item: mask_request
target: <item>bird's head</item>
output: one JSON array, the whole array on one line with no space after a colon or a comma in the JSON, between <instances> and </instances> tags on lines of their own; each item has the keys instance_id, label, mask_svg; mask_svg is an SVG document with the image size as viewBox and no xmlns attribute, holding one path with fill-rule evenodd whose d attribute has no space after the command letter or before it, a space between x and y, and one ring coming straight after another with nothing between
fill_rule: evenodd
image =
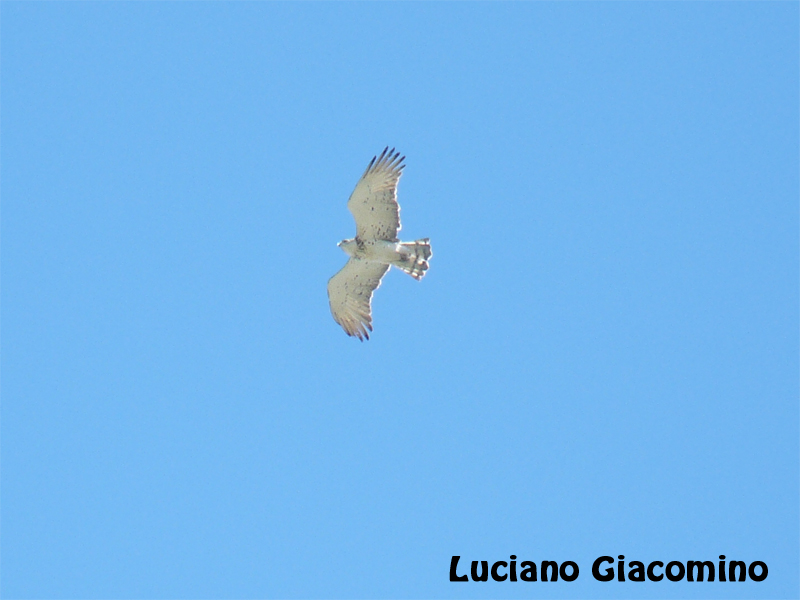
<instances>
[{"instance_id":1,"label":"bird's head","mask_svg":"<svg viewBox=\"0 0 800 600\"><path fill-rule=\"evenodd\" d=\"M357 245L355 239L347 239L343 240L337 244L340 248L350 256L354 256L357 249Z\"/></svg>"}]
</instances>

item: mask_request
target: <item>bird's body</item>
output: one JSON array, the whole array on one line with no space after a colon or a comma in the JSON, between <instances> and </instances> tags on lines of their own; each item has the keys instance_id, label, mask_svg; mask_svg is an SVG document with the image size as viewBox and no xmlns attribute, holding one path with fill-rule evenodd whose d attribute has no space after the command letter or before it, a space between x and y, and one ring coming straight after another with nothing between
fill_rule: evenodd
<instances>
[{"instance_id":1,"label":"bird's body","mask_svg":"<svg viewBox=\"0 0 800 600\"><path fill-rule=\"evenodd\" d=\"M429 240L425 238L414 242L401 242L385 240L368 240L362 241L355 239L344 240L338 245L354 259L393 265L412 275L416 279L420 281L428 267L427 259L431 257ZM426 247L428 251L426 256Z\"/></svg>"},{"instance_id":2,"label":"bird's body","mask_svg":"<svg viewBox=\"0 0 800 600\"><path fill-rule=\"evenodd\" d=\"M428 261L432 255L429 239L425 238L412 242L400 242L396 236L401 227L396 193L397 183L404 167L398 153L387 147L381 155L373 158L348 201L348 206L356 221L357 233L355 238L341 241L339 245L350 257L345 267L329 280L328 293L333 319L341 325L347 334L362 339L369 339L369 333L372 329L371 304L372 295L391 264L418 280L422 279L429 266Z\"/></svg>"}]
</instances>

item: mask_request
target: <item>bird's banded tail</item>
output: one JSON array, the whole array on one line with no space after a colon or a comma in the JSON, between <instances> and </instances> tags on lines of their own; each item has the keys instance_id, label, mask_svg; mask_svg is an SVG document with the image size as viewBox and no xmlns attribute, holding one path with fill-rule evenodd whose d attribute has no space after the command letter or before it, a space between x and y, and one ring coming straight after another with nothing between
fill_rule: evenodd
<instances>
[{"instance_id":1,"label":"bird's banded tail","mask_svg":"<svg viewBox=\"0 0 800 600\"><path fill-rule=\"evenodd\" d=\"M429 242L429 238L424 238L413 242L404 242L399 244L400 248L400 257L393 264L407 273L417 280L421 280L430 266L428 261L432 255L431 246Z\"/></svg>"}]
</instances>

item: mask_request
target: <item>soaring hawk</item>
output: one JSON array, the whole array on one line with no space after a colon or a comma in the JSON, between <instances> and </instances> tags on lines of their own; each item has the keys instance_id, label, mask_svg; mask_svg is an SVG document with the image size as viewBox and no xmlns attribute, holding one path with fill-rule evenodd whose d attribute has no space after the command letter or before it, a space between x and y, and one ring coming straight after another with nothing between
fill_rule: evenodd
<instances>
[{"instance_id":1,"label":"soaring hawk","mask_svg":"<svg viewBox=\"0 0 800 600\"><path fill-rule=\"evenodd\" d=\"M350 257L346 265L328 281L328 293L331 310L334 319L348 335L357 337L362 341L369 338L369 334L372 330L371 301L374 290L380 286L381 280L392 264L420 281L428 268L432 252L428 237L412 242L400 242L396 236L401 228L397 195L397 185L404 166L402 156L387 147L379 156L373 157L350 197L347 206L356 220L356 238L343 240L338 244Z\"/></svg>"}]
</instances>

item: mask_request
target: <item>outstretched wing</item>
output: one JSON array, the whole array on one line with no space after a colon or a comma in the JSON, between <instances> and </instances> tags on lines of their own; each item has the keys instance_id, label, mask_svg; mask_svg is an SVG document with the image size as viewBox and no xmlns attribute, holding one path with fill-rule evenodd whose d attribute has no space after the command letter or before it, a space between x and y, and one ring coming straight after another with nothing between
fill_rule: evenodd
<instances>
[{"instance_id":1,"label":"outstretched wing","mask_svg":"<svg viewBox=\"0 0 800 600\"><path fill-rule=\"evenodd\" d=\"M341 325L348 335L357 337L361 340L369 338L369 333L372 329L371 304L372 293L380 286L381 279L388 269L390 265L354 258L350 258L344 267L328 281L328 293L331 310L334 320Z\"/></svg>"},{"instance_id":2,"label":"outstretched wing","mask_svg":"<svg viewBox=\"0 0 800 600\"><path fill-rule=\"evenodd\" d=\"M406 158L387 148L378 156L373 158L362 177L357 184L348 201L348 208L355 218L357 229L356 237L362 240L369 240L373 239L397 241L397 234L401 227L399 216L399 206L396 199L396 192L398 181L405 166L402 162Z\"/></svg>"}]
</instances>

